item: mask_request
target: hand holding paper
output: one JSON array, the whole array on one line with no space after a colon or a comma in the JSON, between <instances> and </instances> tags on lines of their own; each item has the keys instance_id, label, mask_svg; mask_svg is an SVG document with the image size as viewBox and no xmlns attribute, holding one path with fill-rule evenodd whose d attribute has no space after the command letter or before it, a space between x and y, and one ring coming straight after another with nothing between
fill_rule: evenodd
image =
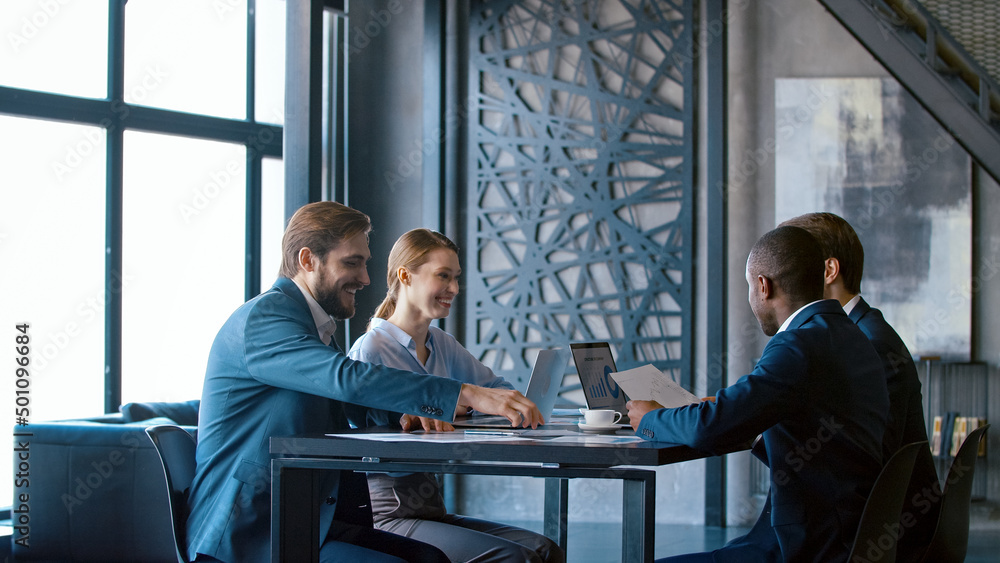
<instances>
[{"instance_id":1,"label":"hand holding paper","mask_svg":"<svg viewBox=\"0 0 1000 563\"><path fill-rule=\"evenodd\" d=\"M647 365L624 371L611 373L612 377L631 399L653 400L667 408L673 408L699 402L700 399L679 385L653 365Z\"/></svg>"}]
</instances>

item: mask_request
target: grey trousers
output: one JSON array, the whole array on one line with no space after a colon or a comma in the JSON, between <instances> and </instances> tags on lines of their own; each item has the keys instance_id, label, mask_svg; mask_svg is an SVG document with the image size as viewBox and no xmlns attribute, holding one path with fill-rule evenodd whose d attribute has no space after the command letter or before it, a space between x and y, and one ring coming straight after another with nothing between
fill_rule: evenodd
<instances>
[{"instance_id":1,"label":"grey trousers","mask_svg":"<svg viewBox=\"0 0 1000 563\"><path fill-rule=\"evenodd\" d=\"M436 519L390 518L376 518L376 528L397 534L435 546L443 551L452 562L476 563L501 562L564 563L566 554L555 542L543 535L520 528L464 516L448 514Z\"/></svg>"}]
</instances>

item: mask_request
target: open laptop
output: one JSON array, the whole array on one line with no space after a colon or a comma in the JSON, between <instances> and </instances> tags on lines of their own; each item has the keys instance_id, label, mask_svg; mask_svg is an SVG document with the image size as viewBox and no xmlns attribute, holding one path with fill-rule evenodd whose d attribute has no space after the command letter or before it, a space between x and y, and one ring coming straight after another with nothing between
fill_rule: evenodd
<instances>
[{"instance_id":1,"label":"open laptop","mask_svg":"<svg viewBox=\"0 0 1000 563\"><path fill-rule=\"evenodd\" d=\"M568 363L570 354L567 349L542 349L537 356L524 395L536 404L546 422L550 419L560 388L565 369ZM477 428L481 427L492 428L511 428L510 420L498 415L473 415L469 416L457 417L452 426L459 428Z\"/></svg>"},{"instance_id":2,"label":"open laptop","mask_svg":"<svg viewBox=\"0 0 1000 563\"><path fill-rule=\"evenodd\" d=\"M624 392L613 379L610 374L617 371L609 343L605 342L588 342L586 343L571 343L570 346L574 363L578 372L582 388L589 409L612 409L622 414L622 419L618 422L623 425L629 423L625 405L628 399Z\"/></svg>"}]
</instances>

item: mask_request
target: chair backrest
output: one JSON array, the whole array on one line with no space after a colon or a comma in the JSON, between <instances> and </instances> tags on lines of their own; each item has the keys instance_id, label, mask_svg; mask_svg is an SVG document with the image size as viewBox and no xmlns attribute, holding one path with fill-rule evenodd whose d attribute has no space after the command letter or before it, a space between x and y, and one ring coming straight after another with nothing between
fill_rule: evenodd
<instances>
[{"instance_id":1,"label":"chair backrest","mask_svg":"<svg viewBox=\"0 0 1000 563\"><path fill-rule=\"evenodd\" d=\"M884 465L870 493L862 513L858 529L848 561L860 560L890 562L895 562L897 541L905 531L900 523L902 509L910 479L919 449L928 447L928 441L921 441L902 446Z\"/></svg>"},{"instance_id":2,"label":"chair backrest","mask_svg":"<svg viewBox=\"0 0 1000 563\"><path fill-rule=\"evenodd\" d=\"M978 455L980 440L986 435L988 424L971 431L967 436L954 459L943 487L940 512L936 529L923 559L924 562L944 563L964 561L968 547L971 495L976 459Z\"/></svg>"},{"instance_id":3,"label":"chair backrest","mask_svg":"<svg viewBox=\"0 0 1000 563\"><path fill-rule=\"evenodd\" d=\"M178 563L188 563L186 541L186 523L188 512L187 497L194 478L196 464L195 457L196 443L194 437L180 427L172 425L149 426L145 430L152 442L161 460L166 483L171 513L175 550Z\"/></svg>"}]
</instances>

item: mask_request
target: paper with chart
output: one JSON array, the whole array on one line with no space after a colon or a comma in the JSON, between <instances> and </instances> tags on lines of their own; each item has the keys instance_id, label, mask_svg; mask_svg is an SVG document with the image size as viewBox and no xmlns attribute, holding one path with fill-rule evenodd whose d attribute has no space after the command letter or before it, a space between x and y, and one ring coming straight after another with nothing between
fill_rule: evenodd
<instances>
[{"instance_id":1,"label":"paper with chart","mask_svg":"<svg viewBox=\"0 0 1000 563\"><path fill-rule=\"evenodd\" d=\"M653 365L649 364L640 367L619 372L611 373L612 377L631 399L653 400L668 408L680 407L692 403L698 403L700 399L679 385Z\"/></svg>"}]
</instances>

